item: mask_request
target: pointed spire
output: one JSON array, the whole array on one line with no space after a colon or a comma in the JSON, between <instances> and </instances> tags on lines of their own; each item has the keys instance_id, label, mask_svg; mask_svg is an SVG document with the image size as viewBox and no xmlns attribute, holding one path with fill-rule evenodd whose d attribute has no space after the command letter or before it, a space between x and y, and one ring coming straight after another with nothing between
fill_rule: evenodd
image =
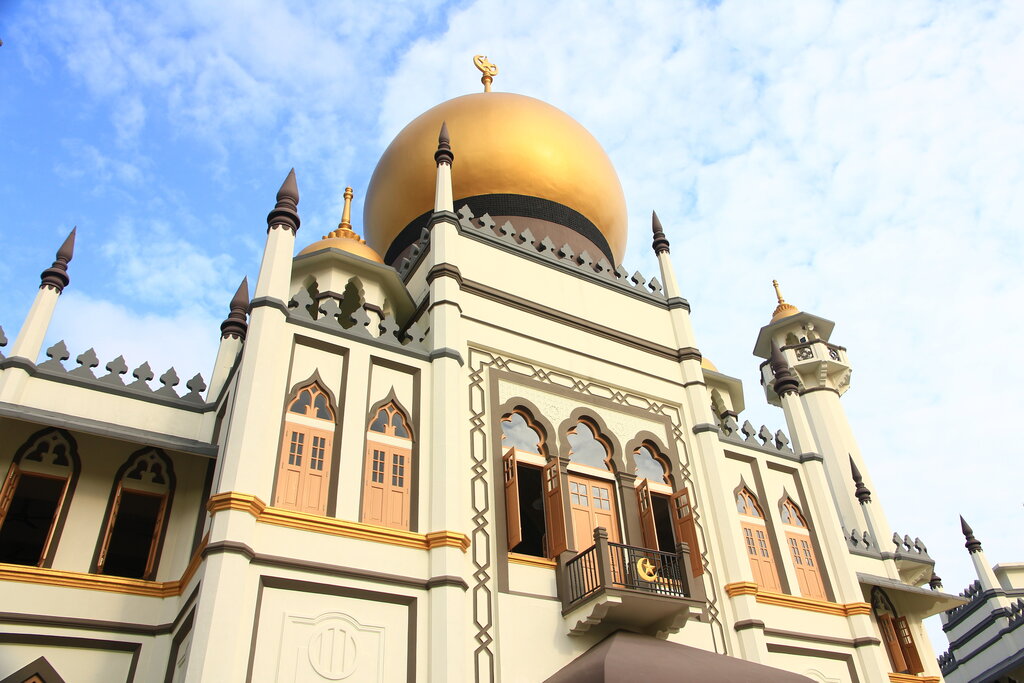
<instances>
[{"instance_id":1,"label":"pointed spire","mask_svg":"<svg viewBox=\"0 0 1024 683\"><path fill-rule=\"evenodd\" d=\"M354 196L352 187L346 187L344 193L343 192L344 203L341 221L338 226L339 229L343 229L351 230L351 204Z\"/></svg>"},{"instance_id":2,"label":"pointed spire","mask_svg":"<svg viewBox=\"0 0 1024 683\"><path fill-rule=\"evenodd\" d=\"M777 298L778 304L774 311L770 322L775 322L780 319L794 315L799 313L799 309L791 304L787 303L783 297L780 286L776 279L772 282Z\"/></svg>"},{"instance_id":3,"label":"pointed spire","mask_svg":"<svg viewBox=\"0 0 1024 683\"><path fill-rule=\"evenodd\" d=\"M446 124L444 120L441 127L438 139L438 147L434 155L436 164L446 163L450 166L453 162L454 156L451 150L450 138Z\"/></svg>"},{"instance_id":4,"label":"pointed spire","mask_svg":"<svg viewBox=\"0 0 1024 683\"><path fill-rule=\"evenodd\" d=\"M67 273L67 264L72 260L77 229L75 225L56 253L56 259L51 266L42 272L40 288L52 287L59 295L69 283L70 279Z\"/></svg>"},{"instance_id":5,"label":"pointed spire","mask_svg":"<svg viewBox=\"0 0 1024 683\"><path fill-rule=\"evenodd\" d=\"M232 337L244 341L248 328L246 316L249 306L249 295L247 277L244 277L230 303L230 313L221 325L222 338Z\"/></svg>"},{"instance_id":6,"label":"pointed spire","mask_svg":"<svg viewBox=\"0 0 1024 683\"><path fill-rule=\"evenodd\" d=\"M282 226L291 230L293 234L299 229L300 221L297 211L297 205L299 201L299 195L294 168L292 168L276 195L277 203L275 207L268 215L268 231L276 226Z\"/></svg>"},{"instance_id":7,"label":"pointed spire","mask_svg":"<svg viewBox=\"0 0 1024 683\"><path fill-rule=\"evenodd\" d=\"M662 225L655 211L652 211L652 223L653 241L652 245L656 255L670 252L670 245L663 230Z\"/></svg>"},{"instance_id":8,"label":"pointed spire","mask_svg":"<svg viewBox=\"0 0 1024 683\"><path fill-rule=\"evenodd\" d=\"M861 504L871 503L871 492L865 485L860 471L850 454L851 473L855 484L855 496Z\"/></svg>"},{"instance_id":9,"label":"pointed spire","mask_svg":"<svg viewBox=\"0 0 1024 683\"><path fill-rule=\"evenodd\" d=\"M965 546L971 554L979 552L982 550L981 542L975 537L972 529L968 523L964 519L962 515L960 517L961 529L966 541Z\"/></svg>"},{"instance_id":10,"label":"pointed spire","mask_svg":"<svg viewBox=\"0 0 1024 683\"><path fill-rule=\"evenodd\" d=\"M774 389L779 396L783 396L789 393L796 393L799 389L799 381L792 369L790 367L780 347L773 339L772 341L770 360L770 364L772 372L775 378Z\"/></svg>"},{"instance_id":11,"label":"pointed spire","mask_svg":"<svg viewBox=\"0 0 1024 683\"><path fill-rule=\"evenodd\" d=\"M931 590L939 590L943 587L942 584L942 579L933 571L929 580L929 586Z\"/></svg>"}]
</instances>

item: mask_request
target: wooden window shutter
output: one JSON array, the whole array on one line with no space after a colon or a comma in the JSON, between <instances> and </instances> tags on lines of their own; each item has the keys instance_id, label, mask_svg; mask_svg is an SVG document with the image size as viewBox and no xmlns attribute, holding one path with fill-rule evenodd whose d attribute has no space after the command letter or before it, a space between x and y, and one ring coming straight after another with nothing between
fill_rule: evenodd
<instances>
[{"instance_id":1,"label":"wooden window shutter","mask_svg":"<svg viewBox=\"0 0 1024 683\"><path fill-rule=\"evenodd\" d=\"M561 478L558 460L552 460L542 469L542 478L544 489L544 501L548 557L554 557L567 550L567 538L563 505L561 493Z\"/></svg>"},{"instance_id":2,"label":"wooden window shutter","mask_svg":"<svg viewBox=\"0 0 1024 683\"><path fill-rule=\"evenodd\" d=\"M688 489L684 488L672 495L671 502L673 526L677 540L688 544L690 554L691 571L694 577L703 575L704 569L698 543L693 512Z\"/></svg>"},{"instance_id":3,"label":"wooden window shutter","mask_svg":"<svg viewBox=\"0 0 1024 683\"><path fill-rule=\"evenodd\" d=\"M895 622L897 635L902 653L907 666L908 673L913 674L922 673L924 669L920 660L913 637L905 617L898 617Z\"/></svg>"},{"instance_id":4,"label":"wooden window shutter","mask_svg":"<svg viewBox=\"0 0 1024 683\"><path fill-rule=\"evenodd\" d=\"M96 573L102 573L105 563L111 539L113 528L116 520L120 505L122 493L122 486L119 482L118 484L108 517L101 547L97 562Z\"/></svg>"},{"instance_id":5,"label":"wooden window shutter","mask_svg":"<svg viewBox=\"0 0 1024 683\"><path fill-rule=\"evenodd\" d=\"M19 465L13 464L7 477L0 495L0 525L5 519L21 477Z\"/></svg>"},{"instance_id":6,"label":"wooden window shutter","mask_svg":"<svg viewBox=\"0 0 1024 683\"><path fill-rule=\"evenodd\" d=\"M168 500L168 495L162 495L161 502L153 532L145 570L143 578L150 580L155 580L156 565L158 557L159 543L165 520L165 516Z\"/></svg>"},{"instance_id":7,"label":"wooden window shutter","mask_svg":"<svg viewBox=\"0 0 1024 683\"><path fill-rule=\"evenodd\" d=\"M505 504L508 551L512 550L522 542L522 532L519 499L519 492L517 462L514 448L510 448L503 458Z\"/></svg>"},{"instance_id":8,"label":"wooden window shutter","mask_svg":"<svg viewBox=\"0 0 1024 683\"><path fill-rule=\"evenodd\" d=\"M894 669L894 673L903 673L907 671L907 665L896 632L893 620L891 616L887 614L882 614L878 616L881 632Z\"/></svg>"},{"instance_id":9,"label":"wooden window shutter","mask_svg":"<svg viewBox=\"0 0 1024 683\"><path fill-rule=\"evenodd\" d=\"M653 512L651 495L649 490L648 481L645 477L635 489L636 494L644 547L655 550L659 549L658 545L657 532Z\"/></svg>"}]
</instances>

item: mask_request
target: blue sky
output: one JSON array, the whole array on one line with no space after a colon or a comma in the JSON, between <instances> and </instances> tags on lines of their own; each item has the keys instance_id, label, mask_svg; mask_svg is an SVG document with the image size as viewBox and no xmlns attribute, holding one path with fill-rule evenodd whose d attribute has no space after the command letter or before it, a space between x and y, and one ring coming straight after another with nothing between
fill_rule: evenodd
<instances>
[{"instance_id":1,"label":"blue sky","mask_svg":"<svg viewBox=\"0 0 1024 683\"><path fill-rule=\"evenodd\" d=\"M626 267L654 275L647 222L656 208L668 232L681 285L691 302L700 346L722 371L744 380L750 421L782 427L782 414L764 405L750 348L774 306L770 280L779 278L791 303L837 322L833 341L848 347L854 365L853 388L843 400L891 523L899 532L921 537L936 556L948 590L960 590L972 577L955 516L960 511L970 520L993 562L1021 560L1021 449L1012 425L1024 409L1021 318L1024 192L1024 4L1009 2L641 2L304 3L256 2L104 3L60 0L44 3L0 1L0 194L5 226L0 232L0 324L13 339L37 286L39 275L72 225L80 227L71 280L52 326L50 343L64 337L74 355L94 345L104 363L122 352L133 367L148 359L158 373L173 363L182 377L209 372L227 302L242 276L255 277L274 193L290 167L296 167L302 196L300 248L336 225L346 184L356 190L356 228L367 181L383 148L405 123L439 101L480 89L470 56L484 52L502 69L494 88L543 98L577 118L605 146L624 183L632 229Z\"/></svg>"}]
</instances>

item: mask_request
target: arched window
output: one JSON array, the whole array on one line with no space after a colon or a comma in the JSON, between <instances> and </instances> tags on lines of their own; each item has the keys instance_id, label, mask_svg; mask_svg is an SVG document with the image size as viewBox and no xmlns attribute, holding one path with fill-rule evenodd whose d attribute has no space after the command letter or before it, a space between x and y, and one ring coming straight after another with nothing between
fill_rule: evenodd
<instances>
[{"instance_id":1,"label":"arched window","mask_svg":"<svg viewBox=\"0 0 1024 683\"><path fill-rule=\"evenodd\" d=\"M877 622L891 662L894 673L918 674L924 671L909 625L905 617L899 616L893 604L886 593L881 588L873 587L871 593L872 610Z\"/></svg>"},{"instance_id":2,"label":"arched window","mask_svg":"<svg viewBox=\"0 0 1024 683\"><path fill-rule=\"evenodd\" d=\"M300 389L285 411L282 445L279 460L274 506L319 515L325 514L329 487L335 417L328 394L314 381Z\"/></svg>"},{"instance_id":3,"label":"arched window","mask_svg":"<svg viewBox=\"0 0 1024 683\"><path fill-rule=\"evenodd\" d=\"M48 428L34 434L17 452L9 469L0 493L0 562L33 566L49 566L56 550L61 520L65 517L79 472L80 466L72 437L66 431Z\"/></svg>"},{"instance_id":4,"label":"arched window","mask_svg":"<svg viewBox=\"0 0 1024 683\"><path fill-rule=\"evenodd\" d=\"M607 529L610 542L621 542L615 482L610 463L611 449L608 439L602 436L596 424L586 420L580 420L567 434L570 447L570 470L568 478L568 490L570 513L572 517L573 537L576 550L583 550L593 545L593 534L596 526Z\"/></svg>"},{"instance_id":5,"label":"arched window","mask_svg":"<svg viewBox=\"0 0 1024 683\"><path fill-rule=\"evenodd\" d=\"M412 451L413 439L408 420L393 400L377 410L370 422L367 433L367 444L365 460L362 520L367 523L406 530L410 528L411 493L412 489Z\"/></svg>"},{"instance_id":6,"label":"arched window","mask_svg":"<svg viewBox=\"0 0 1024 683\"><path fill-rule=\"evenodd\" d=\"M807 523L799 509L788 497L781 506L781 515L787 542L797 577L799 588L802 596L822 600L826 599L819 567L819 559L814 549Z\"/></svg>"},{"instance_id":7,"label":"arched window","mask_svg":"<svg viewBox=\"0 0 1024 683\"><path fill-rule=\"evenodd\" d=\"M172 463L163 452L152 448L146 448L132 455L118 473L118 478L110 502L98 553L95 571L101 574L151 580L155 577L158 568L159 552L169 515L174 486L174 475Z\"/></svg>"},{"instance_id":8,"label":"arched window","mask_svg":"<svg viewBox=\"0 0 1024 683\"><path fill-rule=\"evenodd\" d=\"M636 489L639 516L643 537L644 547L665 552L675 553L676 543L685 542L689 548L691 568L694 576L702 575L703 570L689 490L685 488L673 492L666 457L661 454L653 443L645 442L633 453L638 482Z\"/></svg>"},{"instance_id":9,"label":"arched window","mask_svg":"<svg viewBox=\"0 0 1024 683\"><path fill-rule=\"evenodd\" d=\"M768 536L768 532L763 511L748 488L742 488L737 494L736 499L744 542L754 579L760 588L773 592L781 592L781 587Z\"/></svg>"}]
</instances>

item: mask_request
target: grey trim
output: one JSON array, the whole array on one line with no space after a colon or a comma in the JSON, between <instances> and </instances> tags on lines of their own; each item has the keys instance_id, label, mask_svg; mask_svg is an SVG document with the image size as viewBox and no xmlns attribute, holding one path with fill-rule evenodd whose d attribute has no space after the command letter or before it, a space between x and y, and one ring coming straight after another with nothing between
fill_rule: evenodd
<instances>
[{"instance_id":1,"label":"grey trim","mask_svg":"<svg viewBox=\"0 0 1024 683\"><path fill-rule=\"evenodd\" d=\"M174 666L176 662L181 643L184 639L191 631L194 623L195 607L193 607L177 632L173 636L164 679L164 683L172 683L174 676Z\"/></svg>"},{"instance_id":2,"label":"grey trim","mask_svg":"<svg viewBox=\"0 0 1024 683\"><path fill-rule=\"evenodd\" d=\"M993 610L987 615L977 624L963 634L958 638L949 640L948 652L962 648L982 632L986 630L1000 619L1008 619L1010 613L1004 608L998 608ZM1011 629L1003 628L996 636L977 648L969 655L965 656L961 661L965 661L984 650L996 640L1000 638L1004 632Z\"/></svg>"},{"instance_id":3,"label":"grey trim","mask_svg":"<svg viewBox=\"0 0 1024 683\"><path fill-rule=\"evenodd\" d=\"M816 658L824 658L842 661L846 663L851 683L861 683L854 663L852 654L797 647L775 643L767 643L766 647L769 652L774 652Z\"/></svg>"},{"instance_id":4,"label":"grey trim","mask_svg":"<svg viewBox=\"0 0 1024 683\"><path fill-rule=\"evenodd\" d=\"M250 312L258 308L264 307L268 307L276 309L282 312L287 317L289 314L287 303L275 297L264 296L253 299L250 304Z\"/></svg>"},{"instance_id":5,"label":"grey trim","mask_svg":"<svg viewBox=\"0 0 1024 683\"><path fill-rule=\"evenodd\" d=\"M702 380L696 380L683 383L682 386L684 389L693 386L701 386L706 387L708 386L706 382Z\"/></svg>"},{"instance_id":6,"label":"grey trim","mask_svg":"<svg viewBox=\"0 0 1024 683\"><path fill-rule=\"evenodd\" d=\"M790 450L779 450L771 446L762 445L756 438L749 440L734 440L733 438L720 433L719 440L724 450L728 451L731 450L735 452L743 448L749 449L756 452L778 457L787 460L794 462L800 462L799 457Z\"/></svg>"},{"instance_id":7,"label":"grey trim","mask_svg":"<svg viewBox=\"0 0 1024 683\"><path fill-rule=\"evenodd\" d=\"M0 417L6 417L48 426L54 426L118 440L203 456L210 458L216 458L218 454L218 446L206 442L128 427L86 418L70 416L61 413L0 402Z\"/></svg>"},{"instance_id":8,"label":"grey trim","mask_svg":"<svg viewBox=\"0 0 1024 683\"><path fill-rule=\"evenodd\" d=\"M764 628L764 632L766 636L791 639L830 645L837 645L854 648L869 646L876 646L881 645L881 641L873 637L863 637L854 639L850 639L807 633L768 628Z\"/></svg>"},{"instance_id":9,"label":"grey trim","mask_svg":"<svg viewBox=\"0 0 1024 683\"><path fill-rule=\"evenodd\" d=\"M717 425L709 423L701 423L693 426L692 431L694 434L698 434L706 432L710 432L719 433L719 428Z\"/></svg>"},{"instance_id":10,"label":"grey trim","mask_svg":"<svg viewBox=\"0 0 1024 683\"><path fill-rule=\"evenodd\" d=\"M254 565L312 572L323 575L371 581L376 583L400 586L414 589L427 590L439 586L456 586L468 591L468 584L459 577L447 575L424 580L405 576L384 573L327 563L298 560L286 557L257 553L248 544L232 541L221 541L207 545L202 554L204 558L214 554L233 553L241 555Z\"/></svg>"},{"instance_id":11,"label":"grey trim","mask_svg":"<svg viewBox=\"0 0 1024 683\"><path fill-rule=\"evenodd\" d=\"M700 351L693 347L684 347L677 350L677 359L681 362L685 360L695 360L699 362L701 361L703 357Z\"/></svg>"},{"instance_id":12,"label":"grey trim","mask_svg":"<svg viewBox=\"0 0 1024 683\"><path fill-rule=\"evenodd\" d=\"M428 219L427 229L430 230L437 224L442 222L451 224L457 228L459 225L459 219L458 215L451 211L443 210L438 211L434 211Z\"/></svg>"},{"instance_id":13,"label":"grey trim","mask_svg":"<svg viewBox=\"0 0 1024 683\"><path fill-rule=\"evenodd\" d=\"M668 310L671 310L679 308L689 312L691 309L689 302L685 299L680 297L669 297L666 301Z\"/></svg>"},{"instance_id":14,"label":"grey trim","mask_svg":"<svg viewBox=\"0 0 1024 683\"><path fill-rule=\"evenodd\" d=\"M804 463L810 461L824 462L823 456L815 452L806 452L800 454L797 458L800 463Z\"/></svg>"},{"instance_id":15,"label":"grey trim","mask_svg":"<svg viewBox=\"0 0 1024 683\"><path fill-rule=\"evenodd\" d=\"M448 299L440 299L442 300L432 301L426 308L427 314L437 306L444 305L453 305L459 311L460 315L464 313L461 306L458 302Z\"/></svg>"},{"instance_id":16,"label":"grey trim","mask_svg":"<svg viewBox=\"0 0 1024 683\"><path fill-rule=\"evenodd\" d=\"M460 352L454 349L448 347L444 347L430 352L429 359L432 362L440 358L446 357L455 360L459 365L461 367L465 365L463 358Z\"/></svg>"},{"instance_id":17,"label":"grey trim","mask_svg":"<svg viewBox=\"0 0 1024 683\"><path fill-rule=\"evenodd\" d=\"M143 643L136 642L116 641L51 635L0 633L0 643L7 643L29 645L39 645L57 647L87 649L131 653L131 660L125 683L133 683L136 673Z\"/></svg>"},{"instance_id":18,"label":"grey trim","mask_svg":"<svg viewBox=\"0 0 1024 683\"><path fill-rule=\"evenodd\" d=\"M679 361L682 352L689 352L690 349L675 349L662 345L652 343L643 338L627 334L622 332L538 303L517 298L502 291L472 280L464 279L462 287L463 291L549 320L653 354L674 361Z\"/></svg>"},{"instance_id":19,"label":"grey trim","mask_svg":"<svg viewBox=\"0 0 1024 683\"><path fill-rule=\"evenodd\" d=\"M975 680L991 681L996 679L1002 675L1010 673L1018 666L1024 663L1024 649L1015 655L997 664L980 674ZM947 673L943 670L943 674Z\"/></svg>"},{"instance_id":20,"label":"grey trim","mask_svg":"<svg viewBox=\"0 0 1024 683\"><path fill-rule=\"evenodd\" d=\"M758 619L747 619L735 622L733 626L734 630L738 632L752 628L765 630L765 623Z\"/></svg>"},{"instance_id":21,"label":"grey trim","mask_svg":"<svg viewBox=\"0 0 1024 683\"><path fill-rule=\"evenodd\" d=\"M111 632L125 634L152 636L162 635L172 632L174 624L170 623L151 625L138 623L45 615L8 612L0 612L0 623L76 629L81 630Z\"/></svg>"},{"instance_id":22,"label":"grey trim","mask_svg":"<svg viewBox=\"0 0 1024 683\"><path fill-rule=\"evenodd\" d=\"M828 387L813 387L800 390L798 393L801 396L811 393L822 391L828 391L834 393L838 396L841 396L840 392L834 388Z\"/></svg>"},{"instance_id":23,"label":"grey trim","mask_svg":"<svg viewBox=\"0 0 1024 683\"><path fill-rule=\"evenodd\" d=\"M36 364L29 359L19 356L11 356L0 361L0 370L5 370L9 368L16 368L21 369L34 376L37 368Z\"/></svg>"},{"instance_id":24,"label":"grey trim","mask_svg":"<svg viewBox=\"0 0 1024 683\"><path fill-rule=\"evenodd\" d=\"M428 360L428 353L424 350L400 346L397 342L393 345L384 342L380 342L374 337L363 334L353 333L339 326L329 327L311 320L305 320L294 315L290 315L287 320L290 324L362 344L422 360Z\"/></svg>"},{"instance_id":25,"label":"grey trim","mask_svg":"<svg viewBox=\"0 0 1024 683\"><path fill-rule=\"evenodd\" d=\"M1005 593L1000 589L989 589L973 596L971 602L950 618L942 627L944 632L948 633L969 615L976 611L986 604L990 598L1003 595Z\"/></svg>"},{"instance_id":26,"label":"grey trim","mask_svg":"<svg viewBox=\"0 0 1024 683\"><path fill-rule=\"evenodd\" d=\"M457 284L461 287L464 281L460 269L453 264L446 263L438 264L431 267L426 274L426 281L428 285L438 278L445 277L449 277L455 280Z\"/></svg>"}]
</instances>

